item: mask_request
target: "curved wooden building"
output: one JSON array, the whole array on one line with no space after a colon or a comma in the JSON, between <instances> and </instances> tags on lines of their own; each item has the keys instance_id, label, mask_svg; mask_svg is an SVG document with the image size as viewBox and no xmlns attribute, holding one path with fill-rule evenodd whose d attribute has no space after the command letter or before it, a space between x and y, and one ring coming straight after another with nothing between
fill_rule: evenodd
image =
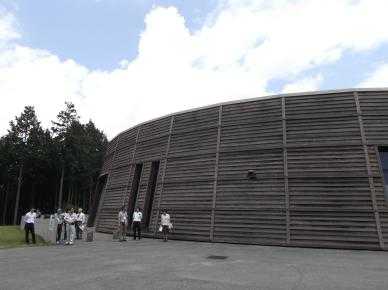
<instances>
[{"instance_id":1,"label":"curved wooden building","mask_svg":"<svg viewBox=\"0 0 388 290\"><path fill-rule=\"evenodd\" d=\"M160 209L167 209L171 215L175 226L172 238L205 241L243 243L270 245L369 249L388 249L388 206L384 188L388 181L388 115L388 89L361 89L282 95L221 104L178 113L141 124L118 135L111 141L107 150L98 188L100 195L96 219L97 231L110 232L117 226L117 212L123 204L127 205L130 213L136 205L142 208L144 217L143 226L147 236L158 236L157 226Z\"/></svg>"}]
</instances>

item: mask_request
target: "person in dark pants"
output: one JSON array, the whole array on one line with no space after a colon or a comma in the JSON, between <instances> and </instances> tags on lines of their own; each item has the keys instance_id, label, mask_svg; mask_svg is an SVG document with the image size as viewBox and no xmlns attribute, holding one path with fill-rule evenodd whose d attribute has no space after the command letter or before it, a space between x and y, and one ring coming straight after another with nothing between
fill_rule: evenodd
<instances>
[{"instance_id":1,"label":"person in dark pants","mask_svg":"<svg viewBox=\"0 0 388 290\"><path fill-rule=\"evenodd\" d=\"M125 206L122 206L121 210L119 212L118 217L119 235L119 241L126 241L126 232L128 224L128 215Z\"/></svg>"},{"instance_id":2,"label":"person in dark pants","mask_svg":"<svg viewBox=\"0 0 388 290\"><path fill-rule=\"evenodd\" d=\"M85 223L85 214L83 212L82 208L79 208L78 211L75 227L76 227L76 239L82 239L83 227Z\"/></svg>"},{"instance_id":3,"label":"person in dark pants","mask_svg":"<svg viewBox=\"0 0 388 290\"><path fill-rule=\"evenodd\" d=\"M64 234L63 235L63 241L67 241L67 231L68 233L67 226L68 226L64 219L65 215L69 214L70 209L68 208L66 208L65 211L65 213L63 213L63 225L62 230Z\"/></svg>"},{"instance_id":4,"label":"person in dark pants","mask_svg":"<svg viewBox=\"0 0 388 290\"><path fill-rule=\"evenodd\" d=\"M168 235L170 231L172 228L172 224L170 220L170 216L165 209L164 211L163 209L161 216L161 221L160 226L161 224L161 229L163 236L163 241L166 242L168 241Z\"/></svg>"},{"instance_id":5,"label":"person in dark pants","mask_svg":"<svg viewBox=\"0 0 388 290\"><path fill-rule=\"evenodd\" d=\"M133 237L135 241L136 237L137 235L140 241L141 238L141 226L142 214L140 210L140 208L136 208L135 212L133 214Z\"/></svg>"},{"instance_id":6,"label":"person in dark pants","mask_svg":"<svg viewBox=\"0 0 388 290\"><path fill-rule=\"evenodd\" d=\"M64 217L61 209L58 209L56 214L55 215L55 219L57 226L56 243L59 244L60 244L62 240L61 239L62 232L63 228L64 221Z\"/></svg>"},{"instance_id":7,"label":"person in dark pants","mask_svg":"<svg viewBox=\"0 0 388 290\"><path fill-rule=\"evenodd\" d=\"M25 240L28 245L29 243L29 234L30 232L32 237L32 241L34 244L36 243L34 227L36 216L34 209L32 209L25 215L24 219L25 223Z\"/></svg>"}]
</instances>

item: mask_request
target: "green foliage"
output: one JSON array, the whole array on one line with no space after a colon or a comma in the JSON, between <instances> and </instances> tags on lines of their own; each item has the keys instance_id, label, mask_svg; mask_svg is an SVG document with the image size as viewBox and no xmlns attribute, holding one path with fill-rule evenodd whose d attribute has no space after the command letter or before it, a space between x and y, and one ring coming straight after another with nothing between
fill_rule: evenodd
<instances>
[{"instance_id":1,"label":"green foliage","mask_svg":"<svg viewBox=\"0 0 388 290\"><path fill-rule=\"evenodd\" d=\"M70 204L88 209L91 196L101 167L106 146L108 142L105 134L96 127L92 121L82 124L73 103L65 103L65 109L59 112L51 130L43 130L32 106L26 106L23 112L11 122L8 134L0 138L0 212L8 211L4 218L0 215L0 224L6 224L11 222L11 215L14 208L19 169L23 165L19 216L31 207L39 208L44 212L53 212L58 204L61 175L64 174L63 185L63 204Z\"/></svg>"},{"instance_id":2,"label":"green foliage","mask_svg":"<svg viewBox=\"0 0 388 290\"><path fill-rule=\"evenodd\" d=\"M66 107L65 110L60 111L58 115L57 116L57 121L52 121L53 125L54 125L51 129L54 134L63 138L65 134L66 134L68 129L73 123L74 122L78 122L80 118L77 112L73 103L69 102L65 102Z\"/></svg>"}]
</instances>

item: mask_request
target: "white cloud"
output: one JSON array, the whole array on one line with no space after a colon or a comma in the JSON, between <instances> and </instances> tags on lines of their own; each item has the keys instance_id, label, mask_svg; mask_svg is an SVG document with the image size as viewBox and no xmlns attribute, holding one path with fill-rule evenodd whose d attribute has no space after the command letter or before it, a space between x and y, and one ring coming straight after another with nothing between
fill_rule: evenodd
<instances>
[{"instance_id":1,"label":"white cloud","mask_svg":"<svg viewBox=\"0 0 388 290\"><path fill-rule=\"evenodd\" d=\"M65 100L79 102L77 96L81 90L82 82L88 73L87 69L77 64L71 60L62 61L57 57L49 52L16 45L9 49L1 53L0 62L0 94L2 103L0 117L2 133L5 133L8 126L8 122L16 115L21 113L25 105L34 105L40 119L45 127L51 126L50 120L54 120L58 112L63 109Z\"/></svg>"},{"instance_id":2,"label":"white cloud","mask_svg":"<svg viewBox=\"0 0 388 290\"><path fill-rule=\"evenodd\" d=\"M374 88L379 87L388 87L388 64L382 64L372 73L363 81L359 84L359 87L370 87Z\"/></svg>"},{"instance_id":3,"label":"white cloud","mask_svg":"<svg viewBox=\"0 0 388 290\"><path fill-rule=\"evenodd\" d=\"M17 24L14 16L0 7L0 49L1 49L3 45L12 40L14 40L20 38L20 35L16 28Z\"/></svg>"},{"instance_id":4,"label":"white cloud","mask_svg":"<svg viewBox=\"0 0 388 290\"><path fill-rule=\"evenodd\" d=\"M303 78L291 83L286 84L282 89L282 93L289 93L302 92L315 91L319 89L319 87L323 80L322 74L318 74L318 75L311 77Z\"/></svg>"},{"instance_id":5,"label":"white cloud","mask_svg":"<svg viewBox=\"0 0 388 290\"><path fill-rule=\"evenodd\" d=\"M272 79L291 79L296 80L284 87L282 91L311 90L319 89L324 76L319 75L311 77L302 76L305 71L323 64L334 63L348 50L356 52L372 49L388 41L388 18L384 16L388 8L388 1L382 0L296 0L248 1L223 0L209 16L202 28L192 33L188 29L183 18L175 8L154 7L145 18L145 29L141 34L137 57L132 61L122 60L113 71L91 70L71 60L61 60L50 52L17 45L17 39L20 35L15 28L15 21L11 14L0 18L0 43L6 44L0 50L0 95L6 102L0 109L0 134L5 132L9 120L22 111L24 105L34 104L44 125L48 125L62 107L65 100L70 100L75 103L84 119L92 118L110 137L140 122L179 110L235 99L265 95L268 82Z\"/></svg>"}]
</instances>

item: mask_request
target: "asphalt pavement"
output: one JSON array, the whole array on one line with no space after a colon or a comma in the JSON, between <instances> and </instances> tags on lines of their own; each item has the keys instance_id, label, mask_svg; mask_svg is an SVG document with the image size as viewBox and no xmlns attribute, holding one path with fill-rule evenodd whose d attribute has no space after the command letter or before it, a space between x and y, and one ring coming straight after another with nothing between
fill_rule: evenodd
<instances>
[{"instance_id":1,"label":"asphalt pavement","mask_svg":"<svg viewBox=\"0 0 388 290\"><path fill-rule=\"evenodd\" d=\"M94 242L79 241L73 246L57 246L29 247L0 250L0 289L94 289L238 289L326 289L358 289L362 290L373 289L388 289L388 252L275 247L231 244L178 241L169 241L165 243L160 240L146 239L123 242L112 241L110 235L97 234Z\"/></svg>"}]
</instances>

